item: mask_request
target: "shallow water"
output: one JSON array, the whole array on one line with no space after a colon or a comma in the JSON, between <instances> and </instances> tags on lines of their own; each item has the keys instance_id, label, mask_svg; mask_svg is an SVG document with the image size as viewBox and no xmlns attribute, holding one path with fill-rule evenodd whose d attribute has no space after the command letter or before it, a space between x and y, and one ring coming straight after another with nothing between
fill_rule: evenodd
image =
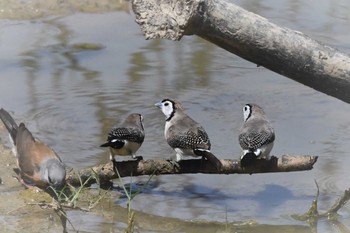
<instances>
[{"instance_id":1,"label":"shallow water","mask_svg":"<svg viewBox=\"0 0 350 233\"><path fill-rule=\"evenodd\" d=\"M1 106L13 113L16 119L24 121L34 134L54 148L68 166L77 169L91 166L108 161L108 151L98 146L105 140L110 127L132 112L143 113L146 133L146 139L138 154L147 159L167 158L174 154L163 138L164 116L153 104L167 96L182 101L188 113L205 127L211 139L213 152L220 158L238 158L240 154L237 138L238 130L242 123L242 106L248 102L255 102L263 106L276 131L276 140L272 155L303 154L318 155L319 159L312 171L280 174L240 175L178 175L157 177L145 191L133 200L133 209L160 216L188 220L241 221L253 219L263 224L304 224L291 219L290 214L306 212L316 193L315 179L320 187L320 210L326 210L349 186L350 142L350 106L345 103L243 60L195 36L185 37L179 42L160 40L145 41L127 3L122 6L96 13L64 12L26 19L0 19L0 61L1 79L0 92ZM263 16L277 24L300 31L321 42L333 46L346 53L350 53L350 15L350 1L316 1L233 1L238 5ZM73 223L82 224L81 230L89 232L101 232L123 226L116 217L96 216L71 210L68 214ZM350 228L350 206L345 206L340 212L340 221ZM327 221L320 221L317 232L338 232ZM82 42L102 45L100 50L79 49ZM134 181L146 181L148 177L140 177ZM116 204L125 206L123 199Z\"/></svg>"}]
</instances>

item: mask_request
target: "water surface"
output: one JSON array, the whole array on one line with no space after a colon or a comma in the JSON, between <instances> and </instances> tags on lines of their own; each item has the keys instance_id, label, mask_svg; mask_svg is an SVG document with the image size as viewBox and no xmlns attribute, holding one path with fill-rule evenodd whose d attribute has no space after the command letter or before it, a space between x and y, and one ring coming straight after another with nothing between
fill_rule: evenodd
<instances>
[{"instance_id":1,"label":"water surface","mask_svg":"<svg viewBox=\"0 0 350 233\"><path fill-rule=\"evenodd\" d=\"M168 158L174 154L163 138L164 116L153 104L159 100L169 97L182 101L189 114L204 126L211 139L213 152L220 158L238 158L240 154L237 138L238 131L243 121L242 108L245 103L256 102L264 108L276 131L276 140L272 155L301 154L318 155L319 159L312 171L278 174L232 175L178 175L157 177L146 190L132 201L134 209L155 215L185 220L240 221L252 219L264 224L304 224L291 219L290 214L305 212L316 194L315 179L320 187L320 210L326 210L349 186L350 142L350 109L349 105L242 59L195 36L185 37L179 42L154 39L146 41L143 37L128 4L123 2L123 7L117 7L97 13L77 11L56 14L50 13L42 17L16 18L10 17L0 20L0 61L1 79L0 92L1 106L9 111L19 120L24 121L37 137L42 139L54 148L68 166L77 169L91 166L108 161L108 152L99 146L105 139L110 128L132 112L143 113L145 121L146 139L138 153L146 159L157 159ZM330 45L350 54L350 19L349 15L350 1L317 1L265 0L261 1L232 1L246 9L259 14L277 24L300 31L323 43ZM92 223L80 226L82 231L99 232L122 228L117 219L71 211L69 215L74 223L87 222ZM350 206L345 206L340 212L340 221L350 228ZM337 231L327 222L323 220L318 227L319 232ZM98 50L78 49L81 43L91 43L102 47ZM140 177L133 181L146 181L148 177ZM126 206L123 199L117 205Z\"/></svg>"}]
</instances>

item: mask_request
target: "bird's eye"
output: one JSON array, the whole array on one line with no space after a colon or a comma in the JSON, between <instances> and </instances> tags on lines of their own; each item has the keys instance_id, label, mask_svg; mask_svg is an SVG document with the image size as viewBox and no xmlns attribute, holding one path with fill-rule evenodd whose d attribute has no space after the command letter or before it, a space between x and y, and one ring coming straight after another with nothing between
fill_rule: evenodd
<instances>
[{"instance_id":1,"label":"bird's eye","mask_svg":"<svg viewBox=\"0 0 350 233\"><path fill-rule=\"evenodd\" d=\"M164 105L164 106L168 106L169 104L167 101Z\"/></svg>"},{"instance_id":2,"label":"bird's eye","mask_svg":"<svg viewBox=\"0 0 350 233\"><path fill-rule=\"evenodd\" d=\"M244 111L248 111L248 107L246 105L244 108Z\"/></svg>"}]
</instances>

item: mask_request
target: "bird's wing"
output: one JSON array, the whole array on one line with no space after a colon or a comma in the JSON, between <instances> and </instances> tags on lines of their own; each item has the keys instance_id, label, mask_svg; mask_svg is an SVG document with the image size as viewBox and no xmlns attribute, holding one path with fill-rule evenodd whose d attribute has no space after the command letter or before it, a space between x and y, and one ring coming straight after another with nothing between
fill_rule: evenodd
<instances>
[{"instance_id":1,"label":"bird's wing","mask_svg":"<svg viewBox=\"0 0 350 233\"><path fill-rule=\"evenodd\" d=\"M144 134L141 130L134 128L129 128L125 127L119 128L121 127L116 127L111 130L108 136L107 142L101 145L101 147L107 147L109 146L115 149L119 149L123 147L125 143L125 139L132 142L141 143L144 141Z\"/></svg>"},{"instance_id":2,"label":"bird's wing","mask_svg":"<svg viewBox=\"0 0 350 233\"><path fill-rule=\"evenodd\" d=\"M57 155L52 149L42 142L35 139L31 133L25 126L22 122L19 126L16 139L17 157L18 165L21 171L22 176L24 176L28 178L37 184L37 183L41 181L41 177L40 170L41 166L46 160L51 159L55 159L61 161Z\"/></svg>"},{"instance_id":3,"label":"bird's wing","mask_svg":"<svg viewBox=\"0 0 350 233\"><path fill-rule=\"evenodd\" d=\"M188 129L184 131L183 129L178 129L176 125L172 125L174 126L169 127L168 136L167 140L169 145L174 148L199 149L197 148L206 149L210 149L210 143L208 135L202 127L197 127Z\"/></svg>"},{"instance_id":4,"label":"bird's wing","mask_svg":"<svg viewBox=\"0 0 350 233\"><path fill-rule=\"evenodd\" d=\"M258 128L258 124L253 125L248 125L248 124L242 129L240 134L239 137L239 142L242 148L247 150L250 149L254 150L259 148L264 145L270 143L274 141L275 137L274 131L271 125L267 122L265 123L267 124L259 124L263 126L259 127ZM250 128L251 129L247 130L249 126Z\"/></svg>"}]
</instances>

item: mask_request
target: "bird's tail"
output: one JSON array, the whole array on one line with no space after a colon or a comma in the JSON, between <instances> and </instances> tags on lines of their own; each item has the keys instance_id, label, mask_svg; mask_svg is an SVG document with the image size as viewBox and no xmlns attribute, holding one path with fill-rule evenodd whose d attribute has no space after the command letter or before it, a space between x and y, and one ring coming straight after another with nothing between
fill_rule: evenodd
<instances>
[{"instance_id":1,"label":"bird's tail","mask_svg":"<svg viewBox=\"0 0 350 233\"><path fill-rule=\"evenodd\" d=\"M242 167L247 167L253 165L254 163L257 159L257 155L253 152L249 152L245 153L241 158L241 162L240 160L241 166Z\"/></svg>"},{"instance_id":2,"label":"bird's tail","mask_svg":"<svg viewBox=\"0 0 350 233\"><path fill-rule=\"evenodd\" d=\"M101 144L100 147L109 147L110 145L110 143L108 142L104 142L106 143Z\"/></svg>"},{"instance_id":3,"label":"bird's tail","mask_svg":"<svg viewBox=\"0 0 350 233\"><path fill-rule=\"evenodd\" d=\"M101 145L99 146L102 147L110 147L115 149L119 149L123 147L125 143L124 141L118 140L114 140L112 141L108 141Z\"/></svg>"},{"instance_id":4,"label":"bird's tail","mask_svg":"<svg viewBox=\"0 0 350 233\"><path fill-rule=\"evenodd\" d=\"M4 124L8 131L14 144L15 144L16 140L17 133L18 127L17 123L14 120L8 112L2 108L0 110L0 118Z\"/></svg>"},{"instance_id":5,"label":"bird's tail","mask_svg":"<svg viewBox=\"0 0 350 233\"><path fill-rule=\"evenodd\" d=\"M206 149L194 149L194 153L199 156L201 156L205 158L219 171L223 170L222 169L222 164L220 160L213 154L210 151Z\"/></svg>"}]
</instances>

